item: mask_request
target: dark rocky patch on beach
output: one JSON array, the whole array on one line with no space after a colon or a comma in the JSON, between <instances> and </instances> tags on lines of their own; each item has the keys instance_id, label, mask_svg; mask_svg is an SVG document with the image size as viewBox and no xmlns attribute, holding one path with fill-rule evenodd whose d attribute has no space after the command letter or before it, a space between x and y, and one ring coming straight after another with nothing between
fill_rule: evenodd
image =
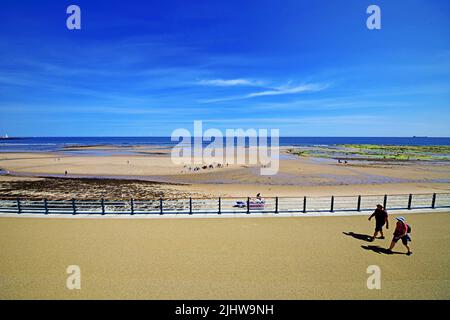
<instances>
[{"instance_id":1,"label":"dark rocky patch on beach","mask_svg":"<svg viewBox=\"0 0 450 320\"><path fill-rule=\"evenodd\" d=\"M0 181L0 197L19 197L25 199L35 198L62 199L98 199L102 198L109 199L128 199L132 198L139 199L152 199L162 197L166 199L171 199L183 197L187 198L193 194L180 194L180 191L172 189L170 186L175 184L162 183L149 181L90 178L42 178L40 179L9 181Z\"/></svg>"}]
</instances>

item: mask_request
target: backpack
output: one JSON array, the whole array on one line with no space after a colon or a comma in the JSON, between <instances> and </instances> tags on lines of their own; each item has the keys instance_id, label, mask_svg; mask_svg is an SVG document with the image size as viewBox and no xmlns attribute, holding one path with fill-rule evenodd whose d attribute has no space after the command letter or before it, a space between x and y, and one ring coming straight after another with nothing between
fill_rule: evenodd
<instances>
[{"instance_id":1,"label":"backpack","mask_svg":"<svg viewBox=\"0 0 450 320\"><path fill-rule=\"evenodd\" d=\"M412 229L410 225L405 223L405 224L407 228L407 234L411 233Z\"/></svg>"}]
</instances>

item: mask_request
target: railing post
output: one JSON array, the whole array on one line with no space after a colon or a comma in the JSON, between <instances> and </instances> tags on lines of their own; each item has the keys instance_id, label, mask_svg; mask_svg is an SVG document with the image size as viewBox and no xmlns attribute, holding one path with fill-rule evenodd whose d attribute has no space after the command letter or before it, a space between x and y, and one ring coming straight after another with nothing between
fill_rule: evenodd
<instances>
[{"instance_id":1,"label":"railing post","mask_svg":"<svg viewBox=\"0 0 450 320\"><path fill-rule=\"evenodd\" d=\"M334 212L334 196L332 196L331 199L331 205L330 212Z\"/></svg>"},{"instance_id":2,"label":"railing post","mask_svg":"<svg viewBox=\"0 0 450 320\"><path fill-rule=\"evenodd\" d=\"M221 214L221 197L219 197L218 200L218 214Z\"/></svg>"},{"instance_id":3,"label":"railing post","mask_svg":"<svg viewBox=\"0 0 450 320\"><path fill-rule=\"evenodd\" d=\"M49 210L48 209L48 203L46 197L44 200L44 206L45 214L48 214Z\"/></svg>"},{"instance_id":4,"label":"railing post","mask_svg":"<svg viewBox=\"0 0 450 320\"><path fill-rule=\"evenodd\" d=\"M20 198L17 198L17 206L18 214L21 214L22 212L21 203Z\"/></svg>"},{"instance_id":5,"label":"railing post","mask_svg":"<svg viewBox=\"0 0 450 320\"><path fill-rule=\"evenodd\" d=\"M73 213L71 214L75 215L77 213L76 208L76 203L74 197L72 200L72 207Z\"/></svg>"},{"instance_id":6,"label":"railing post","mask_svg":"<svg viewBox=\"0 0 450 320\"><path fill-rule=\"evenodd\" d=\"M102 215L106 214L105 213L105 211L104 198L101 198L101 203Z\"/></svg>"},{"instance_id":7,"label":"railing post","mask_svg":"<svg viewBox=\"0 0 450 320\"><path fill-rule=\"evenodd\" d=\"M431 208L434 209L436 208L436 193L434 193L432 197L432 201Z\"/></svg>"},{"instance_id":8,"label":"railing post","mask_svg":"<svg viewBox=\"0 0 450 320\"><path fill-rule=\"evenodd\" d=\"M250 212L250 197L247 197L247 214L251 213Z\"/></svg>"},{"instance_id":9,"label":"railing post","mask_svg":"<svg viewBox=\"0 0 450 320\"><path fill-rule=\"evenodd\" d=\"M306 213L307 200L305 195L304 197L303 202L303 213Z\"/></svg>"},{"instance_id":10,"label":"railing post","mask_svg":"<svg viewBox=\"0 0 450 320\"><path fill-rule=\"evenodd\" d=\"M278 195L275 199L275 214L278 214L279 212L279 200Z\"/></svg>"},{"instance_id":11,"label":"railing post","mask_svg":"<svg viewBox=\"0 0 450 320\"><path fill-rule=\"evenodd\" d=\"M163 213L163 200L161 196L159 200L160 204L159 202L160 211L160 215L164 214Z\"/></svg>"},{"instance_id":12,"label":"railing post","mask_svg":"<svg viewBox=\"0 0 450 320\"><path fill-rule=\"evenodd\" d=\"M132 198L131 197L130 202L131 214L134 215L134 199Z\"/></svg>"},{"instance_id":13,"label":"railing post","mask_svg":"<svg viewBox=\"0 0 450 320\"><path fill-rule=\"evenodd\" d=\"M408 210L411 210L412 206L412 201L413 195L411 194L409 194L408 205Z\"/></svg>"},{"instance_id":14,"label":"railing post","mask_svg":"<svg viewBox=\"0 0 450 320\"><path fill-rule=\"evenodd\" d=\"M358 196L357 207L357 211L360 212L361 210L361 195Z\"/></svg>"},{"instance_id":15,"label":"railing post","mask_svg":"<svg viewBox=\"0 0 450 320\"><path fill-rule=\"evenodd\" d=\"M193 212L192 211L192 197L190 197L189 200L189 213L191 216Z\"/></svg>"},{"instance_id":16,"label":"railing post","mask_svg":"<svg viewBox=\"0 0 450 320\"><path fill-rule=\"evenodd\" d=\"M387 209L387 203L388 197L385 193L384 197L383 204L384 209Z\"/></svg>"}]
</instances>

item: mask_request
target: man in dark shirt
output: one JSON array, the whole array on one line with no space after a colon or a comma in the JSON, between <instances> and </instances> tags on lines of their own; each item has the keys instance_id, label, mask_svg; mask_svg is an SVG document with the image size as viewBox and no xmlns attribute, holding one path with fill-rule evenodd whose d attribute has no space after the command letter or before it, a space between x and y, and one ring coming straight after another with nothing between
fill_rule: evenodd
<instances>
[{"instance_id":1,"label":"man in dark shirt","mask_svg":"<svg viewBox=\"0 0 450 320\"><path fill-rule=\"evenodd\" d=\"M376 209L373 214L368 218L369 222L374 216L375 218L376 224L375 228L375 232L372 238L373 242L380 231L381 235L380 239L384 239L383 228L383 227L386 223L386 229L389 229L388 214L386 210L384 210L383 206L379 204L378 204Z\"/></svg>"}]
</instances>

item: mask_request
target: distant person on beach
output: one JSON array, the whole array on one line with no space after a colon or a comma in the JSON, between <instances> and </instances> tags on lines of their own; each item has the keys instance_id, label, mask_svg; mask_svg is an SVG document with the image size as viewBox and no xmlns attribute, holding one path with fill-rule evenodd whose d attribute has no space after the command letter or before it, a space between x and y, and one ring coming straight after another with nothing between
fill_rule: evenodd
<instances>
[{"instance_id":1,"label":"distant person on beach","mask_svg":"<svg viewBox=\"0 0 450 320\"><path fill-rule=\"evenodd\" d=\"M260 193L259 192L256 196L256 202L260 203L263 202L263 198L262 198Z\"/></svg>"},{"instance_id":2,"label":"distant person on beach","mask_svg":"<svg viewBox=\"0 0 450 320\"><path fill-rule=\"evenodd\" d=\"M371 238L373 242L380 231L381 236L380 239L384 239L385 238L383 232L383 226L386 225L386 229L389 229L388 214L381 204L378 204L377 207L373 213L369 218L369 222L374 216L376 223L374 235Z\"/></svg>"},{"instance_id":3,"label":"distant person on beach","mask_svg":"<svg viewBox=\"0 0 450 320\"><path fill-rule=\"evenodd\" d=\"M391 244L388 250L390 252L392 252L392 250L395 246L397 242L401 239L403 244L407 249L407 254L408 256L412 254L412 252L408 244L411 240L410 234L411 230L411 228L406 222L404 217L396 217L397 221L396 228L394 232L394 236L392 240Z\"/></svg>"},{"instance_id":4,"label":"distant person on beach","mask_svg":"<svg viewBox=\"0 0 450 320\"><path fill-rule=\"evenodd\" d=\"M65 172L65 176L67 176L68 172L66 170Z\"/></svg>"}]
</instances>

